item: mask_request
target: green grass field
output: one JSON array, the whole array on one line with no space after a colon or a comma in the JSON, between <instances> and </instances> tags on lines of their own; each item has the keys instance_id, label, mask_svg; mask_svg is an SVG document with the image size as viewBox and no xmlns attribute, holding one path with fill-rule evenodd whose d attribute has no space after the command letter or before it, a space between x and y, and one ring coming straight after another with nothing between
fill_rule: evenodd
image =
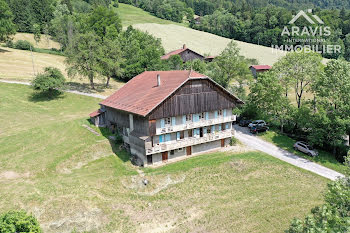
<instances>
[{"instance_id":1,"label":"green grass field","mask_svg":"<svg viewBox=\"0 0 350 233\"><path fill-rule=\"evenodd\" d=\"M290 221L294 216L302 218L315 206L323 202L322 194L328 180L285 163L267 155L257 152L251 152L239 154L227 153L214 153L202 155L155 169L147 168L143 169L145 177L151 182L147 187L142 184L142 178L131 164L126 153L121 151L107 140L108 133L93 127L102 136L96 136L81 125L88 124L87 117L90 112L98 108L98 99L66 93L58 99L50 100L34 94L28 86L0 83L0 151L0 210L25 209L36 216L45 232L125 232L222 232L227 231L246 232L281 232L288 227Z\"/></svg>"},{"instance_id":2,"label":"green grass field","mask_svg":"<svg viewBox=\"0 0 350 233\"><path fill-rule=\"evenodd\" d=\"M318 150L320 155L314 158L307 155L298 151L295 151L293 147L296 141L293 139L285 135L282 135L275 131L269 131L265 133L260 135L265 140L273 143L279 147L280 147L299 156L307 159L317 163L334 170L344 174L346 171L346 166L337 161L334 157L334 156L329 153L325 151L319 150Z\"/></svg>"},{"instance_id":3,"label":"green grass field","mask_svg":"<svg viewBox=\"0 0 350 233\"><path fill-rule=\"evenodd\" d=\"M174 24L186 26L188 25L184 23L177 23L172 21L161 19L155 16L154 16L147 12L139 8L127 4L119 3L119 7L117 8L116 8L119 15L122 21L122 26L126 27L130 25L141 23L147 23L168 24Z\"/></svg>"}]
</instances>

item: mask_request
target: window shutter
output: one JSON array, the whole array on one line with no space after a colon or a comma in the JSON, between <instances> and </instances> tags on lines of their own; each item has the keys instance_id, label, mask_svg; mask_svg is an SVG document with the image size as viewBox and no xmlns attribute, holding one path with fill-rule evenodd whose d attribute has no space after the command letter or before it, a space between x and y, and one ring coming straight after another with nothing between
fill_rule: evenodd
<instances>
[{"instance_id":1,"label":"window shutter","mask_svg":"<svg viewBox=\"0 0 350 233\"><path fill-rule=\"evenodd\" d=\"M159 137L159 141L160 143L164 142L164 137L163 139L164 135L160 135Z\"/></svg>"},{"instance_id":2,"label":"window shutter","mask_svg":"<svg viewBox=\"0 0 350 233\"><path fill-rule=\"evenodd\" d=\"M212 133L216 132L215 131L215 126L214 125L210 127L212 127Z\"/></svg>"},{"instance_id":3,"label":"window shutter","mask_svg":"<svg viewBox=\"0 0 350 233\"><path fill-rule=\"evenodd\" d=\"M175 126L176 124L176 118L174 117L172 117L172 125Z\"/></svg>"},{"instance_id":4,"label":"window shutter","mask_svg":"<svg viewBox=\"0 0 350 233\"><path fill-rule=\"evenodd\" d=\"M218 111L216 111L214 112L215 116L215 120L218 116Z\"/></svg>"},{"instance_id":5,"label":"window shutter","mask_svg":"<svg viewBox=\"0 0 350 233\"><path fill-rule=\"evenodd\" d=\"M161 128L164 128L165 126L165 120L163 119L161 119L160 125L161 123Z\"/></svg>"},{"instance_id":6,"label":"window shutter","mask_svg":"<svg viewBox=\"0 0 350 233\"><path fill-rule=\"evenodd\" d=\"M206 112L205 115L206 120L209 120L209 112Z\"/></svg>"},{"instance_id":7,"label":"window shutter","mask_svg":"<svg viewBox=\"0 0 350 233\"><path fill-rule=\"evenodd\" d=\"M226 117L226 113L227 113L225 108L223 112L224 117Z\"/></svg>"},{"instance_id":8,"label":"window shutter","mask_svg":"<svg viewBox=\"0 0 350 233\"><path fill-rule=\"evenodd\" d=\"M222 129L222 126L220 124L219 126L219 131L223 130Z\"/></svg>"},{"instance_id":9,"label":"window shutter","mask_svg":"<svg viewBox=\"0 0 350 233\"><path fill-rule=\"evenodd\" d=\"M171 135L170 134L166 134L165 137L165 141L167 142L171 141Z\"/></svg>"},{"instance_id":10,"label":"window shutter","mask_svg":"<svg viewBox=\"0 0 350 233\"><path fill-rule=\"evenodd\" d=\"M207 128L204 128L204 132L203 130L204 134L207 134Z\"/></svg>"},{"instance_id":11,"label":"window shutter","mask_svg":"<svg viewBox=\"0 0 350 233\"><path fill-rule=\"evenodd\" d=\"M180 140L180 132L177 132L177 140Z\"/></svg>"},{"instance_id":12,"label":"window shutter","mask_svg":"<svg viewBox=\"0 0 350 233\"><path fill-rule=\"evenodd\" d=\"M184 115L183 118L183 124L186 124L186 115Z\"/></svg>"},{"instance_id":13,"label":"window shutter","mask_svg":"<svg viewBox=\"0 0 350 233\"><path fill-rule=\"evenodd\" d=\"M226 123L226 129L229 129L229 123Z\"/></svg>"}]
</instances>

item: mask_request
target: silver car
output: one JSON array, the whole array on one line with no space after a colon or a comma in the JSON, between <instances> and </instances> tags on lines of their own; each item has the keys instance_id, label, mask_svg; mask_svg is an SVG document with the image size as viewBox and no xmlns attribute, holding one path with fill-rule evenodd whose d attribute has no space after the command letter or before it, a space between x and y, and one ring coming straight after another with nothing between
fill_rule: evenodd
<instances>
[{"instance_id":1,"label":"silver car","mask_svg":"<svg viewBox=\"0 0 350 233\"><path fill-rule=\"evenodd\" d=\"M256 120L254 121L247 126L250 128L251 128L255 126L262 126L262 127L266 126L266 122L263 120Z\"/></svg>"},{"instance_id":2,"label":"silver car","mask_svg":"<svg viewBox=\"0 0 350 233\"><path fill-rule=\"evenodd\" d=\"M305 142L299 141L294 144L294 149L304 153L312 157L318 156L318 152L317 151L313 149L313 147L309 145Z\"/></svg>"}]
</instances>

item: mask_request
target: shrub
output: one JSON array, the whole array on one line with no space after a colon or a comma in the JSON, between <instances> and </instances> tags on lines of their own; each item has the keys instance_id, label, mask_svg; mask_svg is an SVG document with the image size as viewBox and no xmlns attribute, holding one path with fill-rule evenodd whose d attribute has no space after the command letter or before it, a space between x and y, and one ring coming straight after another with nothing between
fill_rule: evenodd
<instances>
[{"instance_id":1,"label":"shrub","mask_svg":"<svg viewBox=\"0 0 350 233\"><path fill-rule=\"evenodd\" d=\"M14 48L14 44L12 40L8 40L7 42L6 40L6 45L5 46L9 48Z\"/></svg>"},{"instance_id":2,"label":"shrub","mask_svg":"<svg viewBox=\"0 0 350 233\"><path fill-rule=\"evenodd\" d=\"M26 232L37 233L42 232L42 231L38 222L34 216L30 215L23 211L10 211L0 215L0 233L5 233Z\"/></svg>"},{"instance_id":3,"label":"shrub","mask_svg":"<svg viewBox=\"0 0 350 233\"><path fill-rule=\"evenodd\" d=\"M113 4L113 7L118 8L119 6L118 0L115 0Z\"/></svg>"},{"instance_id":4,"label":"shrub","mask_svg":"<svg viewBox=\"0 0 350 233\"><path fill-rule=\"evenodd\" d=\"M238 142L238 141L235 137L231 137L230 142L230 146L233 146L237 144Z\"/></svg>"},{"instance_id":5,"label":"shrub","mask_svg":"<svg viewBox=\"0 0 350 233\"><path fill-rule=\"evenodd\" d=\"M32 82L32 87L36 90L42 92L48 92L46 93L51 94L54 92L60 92L60 88L64 87L65 81L65 79L61 71L56 68L52 67L46 67L44 73L38 74Z\"/></svg>"},{"instance_id":6,"label":"shrub","mask_svg":"<svg viewBox=\"0 0 350 233\"><path fill-rule=\"evenodd\" d=\"M34 48L32 44L29 42L25 40L19 40L14 43L14 47L15 49L26 50L31 50L29 49Z\"/></svg>"},{"instance_id":7,"label":"shrub","mask_svg":"<svg viewBox=\"0 0 350 233\"><path fill-rule=\"evenodd\" d=\"M117 143L115 144L122 144L123 142L123 138L118 131L117 133L116 131L116 135L115 139L116 138L115 142Z\"/></svg>"}]
</instances>

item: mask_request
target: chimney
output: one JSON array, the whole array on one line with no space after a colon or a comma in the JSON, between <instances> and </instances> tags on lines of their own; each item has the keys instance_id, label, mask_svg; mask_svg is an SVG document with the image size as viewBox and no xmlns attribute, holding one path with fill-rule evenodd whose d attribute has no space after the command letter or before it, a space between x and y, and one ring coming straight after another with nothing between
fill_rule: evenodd
<instances>
[{"instance_id":1,"label":"chimney","mask_svg":"<svg viewBox=\"0 0 350 233\"><path fill-rule=\"evenodd\" d=\"M161 84L160 74L157 74L157 86L159 87Z\"/></svg>"},{"instance_id":2,"label":"chimney","mask_svg":"<svg viewBox=\"0 0 350 233\"><path fill-rule=\"evenodd\" d=\"M183 43L183 49L186 49L187 48L185 43L184 45Z\"/></svg>"}]
</instances>

